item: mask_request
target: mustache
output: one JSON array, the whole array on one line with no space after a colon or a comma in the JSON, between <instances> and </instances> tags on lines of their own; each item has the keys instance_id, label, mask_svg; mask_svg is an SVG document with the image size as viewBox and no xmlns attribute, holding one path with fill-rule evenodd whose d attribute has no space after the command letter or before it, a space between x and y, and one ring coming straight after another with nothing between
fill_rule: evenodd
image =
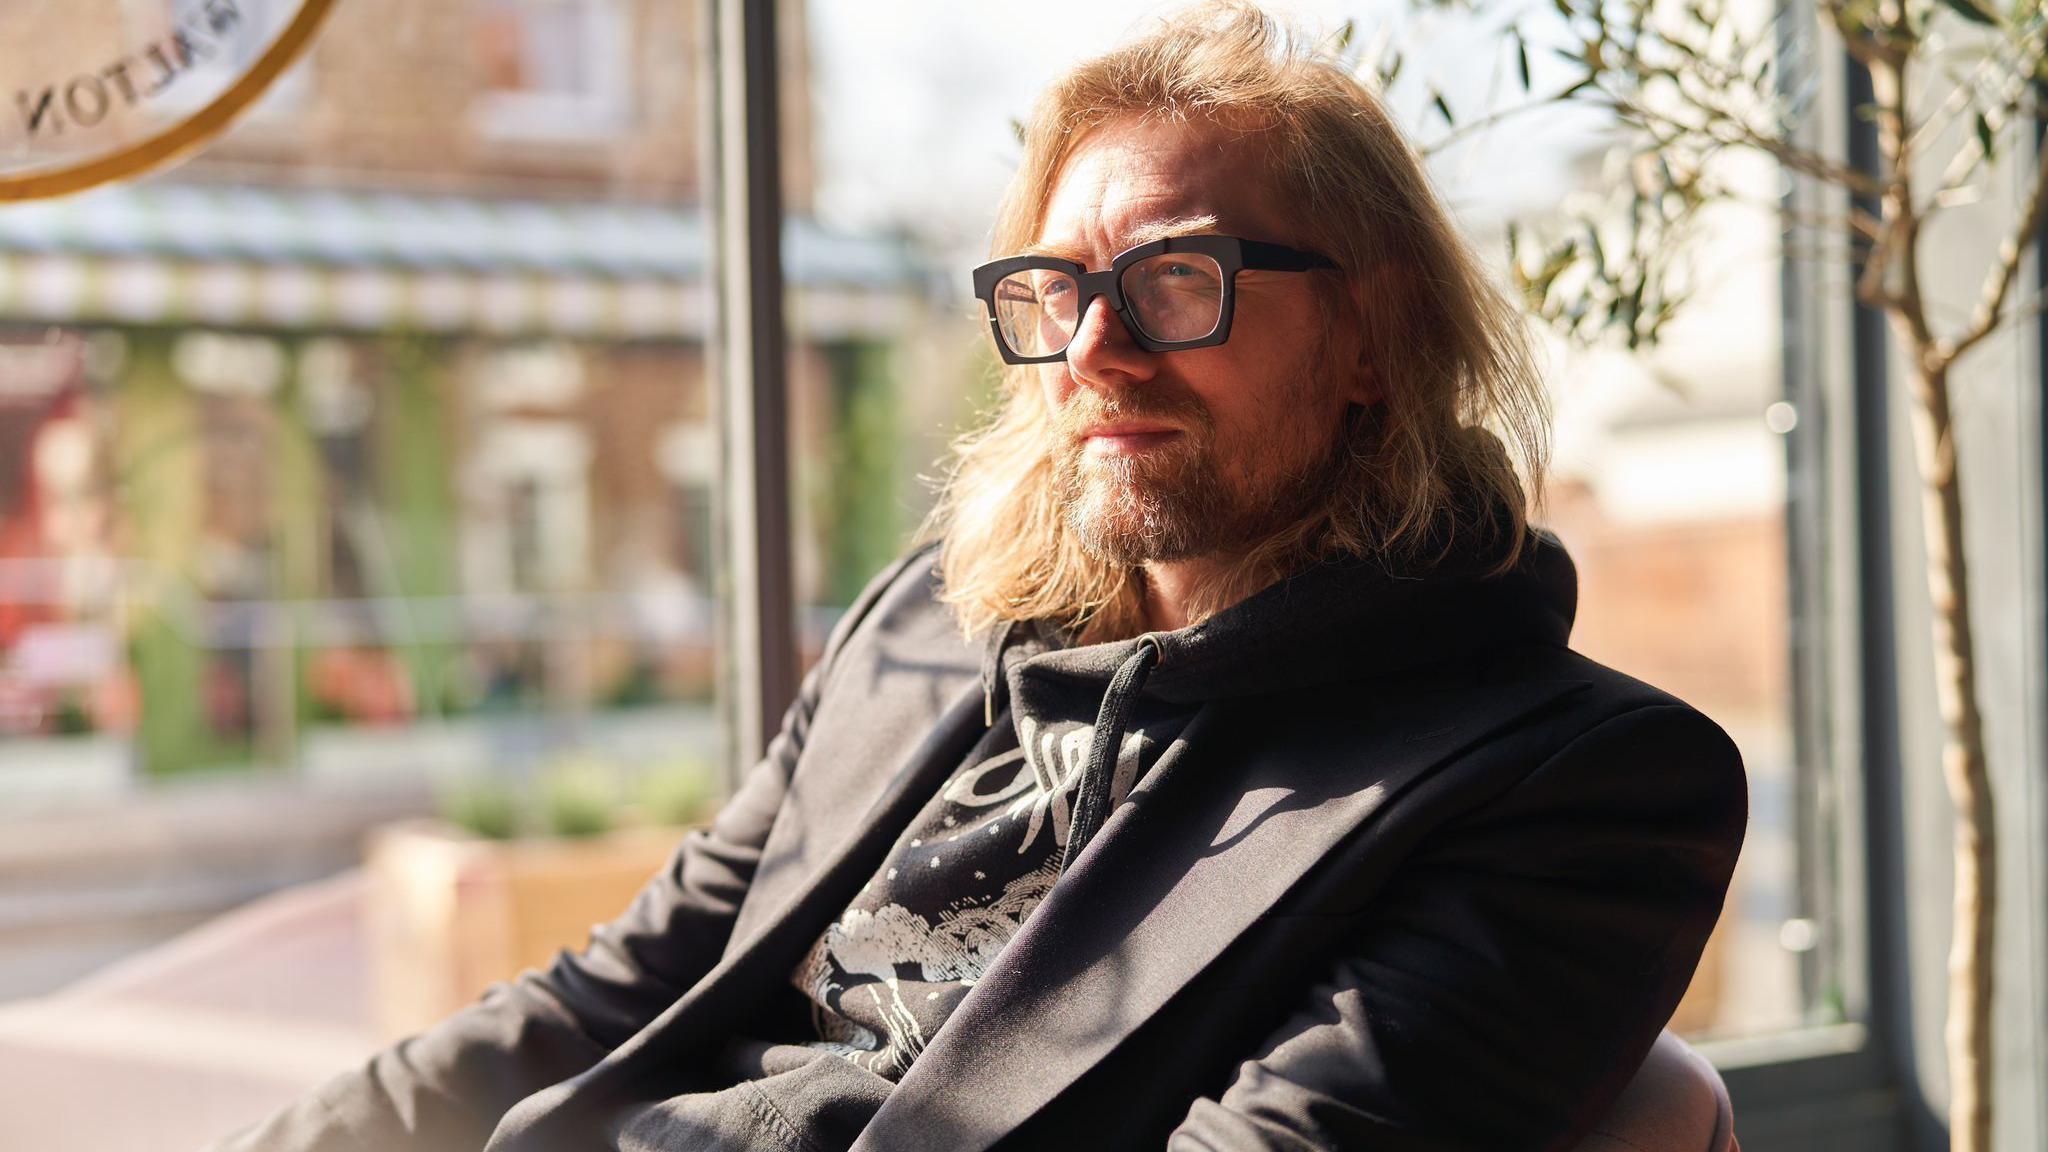
<instances>
[{"instance_id":1,"label":"mustache","mask_svg":"<svg viewBox=\"0 0 2048 1152\"><path fill-rule=\"evenodd\" d=\"M1105 422L1132 420L1155 420L1176 426L1204 436L1211 430L1212 420L1206 407L1192 396L1175 397L1153 393L1141 393L1109 397L1085 388L1065 405L1054 412L1051 427L1056 443L1076 446L1087 429Z\"/></svg>"}]
</instances>

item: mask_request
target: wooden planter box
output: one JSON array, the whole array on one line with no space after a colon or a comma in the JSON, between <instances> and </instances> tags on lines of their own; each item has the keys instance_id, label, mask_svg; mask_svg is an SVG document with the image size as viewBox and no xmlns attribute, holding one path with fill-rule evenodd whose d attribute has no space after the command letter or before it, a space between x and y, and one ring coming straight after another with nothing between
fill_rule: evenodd
<instances>
[{"instance_id":1,"label":"wooden planter box","mask_svg":"<svg viewBox=\"0 0 2048 1152\"><path fill-rule=\"evenodd\" d=\"M527 968L546 968L560 949L581 950L592 927L622 913L638 890L666 864L686 827L628 827L591 839L482 840L440 820L417 820L383 826L370 833L366 853L368 937L373 1013L381 1037L391 1040L416 1033L475 1001L494 982L511 979Z\"/></svg>"},{"instance_id":2,"label":"wooden planter box","mask_svg":"<svg viewBox=\"0 0 2048 1152\"><path fill-rule=\"evenodd\" d=\"M592 927L620 915L643 884L665 865L687 827L624 828L589 840L482 840L440 820L391 823L371 832L366 857L368 930L374 1020L386 1041L414 1034L475 1001L491 983L513 978L527 968L547 968L560 948L581 949ZM1669 1025L1674 1031L1698 1033L1710 1029L1721 1006L1727 929L1726 915L1707 943L1698 971Z\"/></svg>"}]
</instances>

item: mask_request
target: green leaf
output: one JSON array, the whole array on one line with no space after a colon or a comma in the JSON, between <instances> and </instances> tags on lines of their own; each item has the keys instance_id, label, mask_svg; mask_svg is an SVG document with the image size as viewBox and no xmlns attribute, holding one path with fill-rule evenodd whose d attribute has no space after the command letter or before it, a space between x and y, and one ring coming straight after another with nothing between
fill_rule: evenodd
<instances>
[{"instance_id":1,"label":"green leaf","mask_svg":"<svg viewBox=\"0 0 2048 1152\"><path fill-rule=\"evenodd\" d=\"M1997 27L1999 22L1995 15L1979 7L1974 0L1942 0L1944 5L1968 21L1984 26Z\"/></svg>"},{"instance_id":2,"label":"green leaf","mask_svg":"<svg viewBox=\"0 0 2048 1152\"><path fill-rule=\"evenodd\" d=\"M1356 24L1355 19L1346 19L1336 32L1334 39L1334 51L1339 54L1347 50L1351 44L1355 33Z\"/></svg>"},{"instance_id":3,"label":"green leaf","mask_svg":"<svg viewBox=\"0 0 2048 1152\"><path fill-rule=\"evenodd\" d=\"M1514 33L1519 79L1524 92L1530 91L1531 86L1530 67L1526 42L1520 29L1516 28Z\"/></svg>"},{"instance_id":4,"label":"green leaf","mask_svg":"<svg viewBox=\"0 0 2048 1152\"><path fill-rule=\"evenodd\" d=\"M1450 108L1441 93L1432 85L1430 91L1432 105L1448 126L1455 126L1455 120Z\"/></svg>"},{"instance_id":5,"label":"green leaf","mask_svg":"<svg viewBox=\"0 0 2048 1152\"><path fill-rule=\"evenodd\" d=\"M1985 115L1980 112L1975 115L1974 125L1976 137L1983 150L1984 156L1987 161L1995 159L1995 135Z\"/></svg>"}]
</instances>

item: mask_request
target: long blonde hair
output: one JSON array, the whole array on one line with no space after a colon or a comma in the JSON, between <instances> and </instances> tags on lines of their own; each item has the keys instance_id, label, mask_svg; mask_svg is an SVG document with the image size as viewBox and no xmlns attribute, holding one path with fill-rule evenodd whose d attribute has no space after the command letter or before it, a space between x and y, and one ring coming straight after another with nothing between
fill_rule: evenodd
<instances>
[{"instance_id":1,"label":"long blonde hair","mask_svg":"<svg viewBox=\"0 0 2048 1152\"><path fill-rule=\"evenodd\" d=\"M1332 257L1363 290L1364 310L1325 300L1326 320L1357 325L1383 399L1369 409L1351 411L1339 480L1308 513L1276 529L1231 569L1196 591L1193 623L1315 560L1343 553L1375 557L1394 570L1421 573L1445 554L1458 531L1505 537L1495 572L1513 567L1530 510L1516 463L1539 494L1548 454L1549 414L1540 370L1521 317L1451 222L1415 153L1375 97L1344 65L1248 2L1219 0L1170 15L1156 31L1074 68L1040 97L1025 129L1022 161L999 211L990 251L1012 255L1037 239L1057 175L1080 141L1093 129L1119 119L1222 120L1260 125L1283 202L1292 205L1310 245ZM1098 559L1080 545L1058 505L1046 401L1028 367L1007 369L994 419L956 441L946 481L919 537L938 540L942 595L968 636L1005 619L1047 619L1074 630L1080 643L1122 638L1143 630L1142 575L1130 566ZM1510 524L1481 510L1509 508Z\"/></svg>"}]
</instances>

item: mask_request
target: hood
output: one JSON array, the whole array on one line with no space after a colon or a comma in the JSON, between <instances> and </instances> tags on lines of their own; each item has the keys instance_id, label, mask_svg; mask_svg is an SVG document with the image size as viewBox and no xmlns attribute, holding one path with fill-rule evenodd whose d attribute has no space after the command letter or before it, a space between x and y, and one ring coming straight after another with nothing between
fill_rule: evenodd
<instances>
[{"instance_id":1,"label":"hood","mask_svg":"<svg viewBox=\"0 0 2048 1152\"><path fill-rule=\"evenodd\" d=\"M1479 536L1463 532L1441 562L1424 575L1394 574L1377 560L1349 555L1320 562L1287 577L1196 625L1109 642L1072 646L1060 629L1044 621L1018 621L995 627L985 647L982 672L989 723L1007 703L1014 719L1037 731L1094 720L1086 769L1079 787L1065 860L1077 855L1110 807L1109 776L1128 721L1137 707L1189 709L1206 701L1401 675L1431 665L1460 662L1489 648L1524 642L1565 645L1576 608L1576 569L1561 543L1547 530L1529 527L1516 565L1503 575L1486 577L1501 551L1460 543Z\"/></svg>"},{"instance_id":2,"label":"hood","mask_svg":"<svg viewBox=\"0 0 2048 1152\"><path fill-rule=\"evenodd\" d=\"M1376 561L1350 555L1312 565L1191 627L1096 644L1069 646L1060 630L1043 621L1016 622L994 630L984 650L983 683L997 708L1006 692L1038 681L1105 687L1143 645L1155 646L1158 654L1144 685L1147 694L1177 704L1284 690L1337 681L1377 679L1434 663L1458 661L1487 648L1521 641L1565 645L1576 613L1576 569L1563 545L1548 530L1530 527L1517 565L1502 576L1483 577L1498 553L1456 549L1434 571L1420 576L1391 574Z\"/></svg>"}]
</instances>

